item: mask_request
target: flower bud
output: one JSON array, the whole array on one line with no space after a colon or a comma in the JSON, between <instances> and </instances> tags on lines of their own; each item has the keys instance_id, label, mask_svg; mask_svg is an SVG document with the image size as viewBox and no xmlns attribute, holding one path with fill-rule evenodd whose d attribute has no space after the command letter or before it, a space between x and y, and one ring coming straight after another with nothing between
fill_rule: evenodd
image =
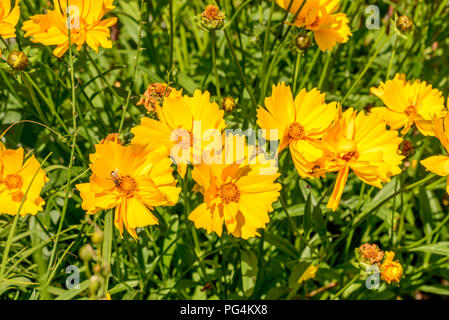
<instances>
[{"instance_id":1,"label":"flower bud","mask_svg":"<svg viewBox=\"0 0 449 320\"><path fill-rule=\"evenodd\" d=\"M225 14L223 10L221 10L216 6L211 4L206 7L205 11L200 14L197 18L197 21L200 28L207 31L217 30L221 29L224 25Z\"/></svg>"},{"instance_id":2,"label":"flower bud","mask_svg":"<svg viewBox=\"0 0 449 320\"><path fill-rule=\"evenodd\" d=\"M295 39L295 44L296 48L299 52L303 52L305 51L312 46L312 42L310 36L306 34L299 34Z\"/></svg>"},{"instance_id":3,"label":"flower bud","mask_svg":"<svg viewBox=\"0 0 449 320\"><path fill-rule=\"evenodd\" d=\"M222 106L225 111L230 112L235 108L236 104L236 100L232 97L225 97L222 102Z\"/></svg>"},{"instance_id":4,"label":"flower bud","mask_svg":"<svg viewBox=\"0 0 449 320\"><path fill-rule=\"evenodd\" d=\"M398 29L399 30L403 33L410 33L413 29L414 25L411 19L408 17L404 15L403 15L398 18L396 25Z\"/></svg>"},{"instance_id":5,"label":"flower bud","mask_svg":"<svg viewBox=\"0 0 449 320\"><path fill-rule=\"evenodd\" d=\"M102 230L100 228L96 227L96 229L94 233L92 234L91 239L92 243L99 245L103 242L104 235Z\"/></svg>"},{"instance_id":6,"label":"flower bud","mask_svg":"<svg viewBox=\"0 0 449 320\"><path fill-rule=\"evenodd\" d=\"M99 276L95 275L94 275L90 277L89 282L89 289L90 289L92 293L96 294L100 288L101 284L101 279Z\"/></svg>"},{"instance_id":7,"label":"flower bud","mask_svg":"<svg viewBox=\"0 0 449 320\"><path fill-rule=\"evenodd\" d=\"M98 263L94 265L93 268L93 272L96 274L100 274L102 270L101 269L101 265Z\"/></svg>"},{"instance_id":8,"label":"flower bud","mask_svg":"<svg viewBox=\"0 0 449 320\"><path fill-rule=\"evenodd\" d=\"M7 62L14 70L18 70L19 71L23 70L28 66L29 62L27 55L23 52L15 50L14 50L12 51L11 51L8 57Z\"/></svg>"},{"instance_id":9,"label":"flower bud","mask_svg":"<svg viewBox=\"0 0 449 320\"><path fill-rule=\"evenodd\" d=\"M92 247L90 244L86 244L81 248L79 252L79 256L81 259L82 260L86 262L90 261L94 256L94 252Z\"/></svg>"}]
</instances>

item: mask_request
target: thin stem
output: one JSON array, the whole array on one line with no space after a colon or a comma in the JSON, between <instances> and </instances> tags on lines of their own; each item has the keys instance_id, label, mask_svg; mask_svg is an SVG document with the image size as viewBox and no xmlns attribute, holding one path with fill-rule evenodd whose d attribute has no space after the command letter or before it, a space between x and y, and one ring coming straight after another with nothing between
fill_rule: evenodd
<instances>
[{"instance_id":1,"label":"thin stem","mask_svg":"<svg viewBox=\"0 0 449 320\"><path fill-rule=\"evenodd\" d=\"M222 100L221 99L221 93L220 84L217 66L216 57L216 32L217 31L213 30L211 32L211 36L212 56L212 61L215 75L216 87L217 95L218 99L218 103L220 104Z\"/></svg>"},{"instance_id":2,"label":"thin stem","mask_svg":"<svg viewBox=\"0 0 449 320\"><path fill-rule=\"evenodd\" d=\"M386 80L388 80L390 76L393 64L393 63L396 53L398 42L398 37L397 35L394 43L393 52L392 52L388 68L386 76Z\"/></svg>"},{"instance_id":3,"label":"thin stem","mask_svg":"<svg viewBox=\"0 0 449 320\"><path fill-rule=\"evenodd\" d=\"M228 33L227 30L224 30L225 37L229 48L233 57L234 61L236 65L241 79L245 87L249 94L254 107L257 107L257 101L252 90L249 86L245 76L239 63L238 58L235 51Z\"/></svg>"},{"instance_id":4,"label":"thin stem","mask_svg":"<svg viewBox=\"0 0 449 320\"><path fill-rule=\"evenodd\" d=\"M129 86L129 89L126 101L124 106L118 131L118 133L121 133L124 123L131 97L134 84L135 84L137 77L137 73L141 52L142 34L143 26L143 22L144 0L141 0L140 13L139 28L138 35L137 52L135 58L135 62L132 80Z\"/></svg>"},{"instance_id":5,"label":"thin stem","mask_svg":"<svg viewBox=\"0 0 449 320\"><path fill-rule=\"evenodd\" d=\"M297 83L299 72L301 60L301 55L302 54L298 53L296 59L295 66L294 64L293 81L293 94L296 94L297 88Z\"/></svg>"},{"instance_id":6,"label":"thin stem","mask_svg":"<svg viewBox=\"0 0 449 320\"><path fill-rule=\"evenodd\" d=\"M318 89L321 90L323 89L323 85L326 78L327 78L326 75L328 74L330 62L331 60L331 56L332 56L330 52L327 52L327 55L325 65L323 70L321 74L320 80L318 85Z\"/></svg>"},{"instance_id":7,"label":"thin stem","mask_svg":"<svg viewBox=\"0 0 449 320\"><path fill-rule=\"evenodd\" d=\"M170 0L169 4L170 16L170 64L169 66L170 70L173 66L174 62L174 21L173 4L173 0ZM143 2L142 0L142 4L143 6Z\"/></svg>"},{"instance_id":8,"label":"thin stem","mask_svg":"<svg viewBox=\"0 0 449 320\"><path fill-rule=\"evenodd\" d=\"M360 275L361 274L357 274L351 281L346 284L344 288L343 288L334 295L331 300L335 300L349 288L353 283L359 279Z\"/></svg>"}]
</instances>

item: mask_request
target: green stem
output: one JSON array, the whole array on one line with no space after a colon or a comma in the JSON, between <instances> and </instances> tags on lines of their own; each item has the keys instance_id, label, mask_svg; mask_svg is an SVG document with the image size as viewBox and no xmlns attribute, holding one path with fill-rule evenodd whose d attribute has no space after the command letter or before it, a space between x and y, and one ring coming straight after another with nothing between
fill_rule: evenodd
<instances>
[{"instance_id":1,"label":"green stem","mask_svg":"<svg viewBox=\"0 0 449 320\"><path fill-rule=\"evenodd\" d=\"M30 95L39 117L44 124L48 125L48 122L41 108L35 93L31 85L27 79L21 75L24 73L20 73L20 76L24 83Z\"/></svg>"},{"instance_id":2,"label":"green stem","mask_svg":"<svg viewBox=\"0 0 449 320\"><path fill-rule=\"evenodd\" d=\"M293 81L293 94L295 95L297 91L297 83L300 67L301 59L301 55L302 54L298 53L296 59L295 66L294 64Z\"/></svg>"},{"instance_id":3,"label":"green stem","mask_svg":"<svg viewBox=\"0 0 449 320\"><path fill-rule=\"evenodd\" d=\"M365 66L363 70L359 73L356 79L352 84L350 88L346 94L341 101L342 106L343 105L352 92L357 86L360 81L369 69L382 48L383 48L386 43L390 40L393 35L393 33L392 32L378 48L374 54L373 54L368 62ZM382 32L380 36L384 35L383 34Z\"/></svg>"},{"instance_id":4,"label":"green stem","mask_svg":"<svg viewBox=\"0 0 449 320\"><path fill-rule=\"evenodd\" d=\"M245 76L239 63L238 58L235 51L228 33L227 30L224 30L225 37L229 48L233 57L234 61L236 65L241 79L248 93L255 108L258 106L257 101L252 90L249 86Z\"/></svg>"},{"instance_id":5,"label":"green stem","mask_svg":"<svg viewBox=\"0 0 449 320\"><path fill-rule=\"evenodd\" d=\"M343 288L334 295L331 300L335 300L349 288L353 283L359 279L360 275L361 274L357 274L351 281L346 284L344 288Z\"/></svg>"},{"instance_id":6,"label":"green stem","mask_svg":"<svg viewBox=\"0 0 449 320\"><path fill-rule=\"evenodd\" d=\"M394 43L393 52L392 52L388 68L386 76L386 82L389 79L391 72L393 64L393 63L396 53L398 41L398 36L396 36L396 39Z\"/></svg>"},{"instance_id":7,"label":"green stem","mask_svg":"<svg viewBox=\"0 0 449 320\"><path fill-rule=\"evenodd\" d=\"M216 32L217 31L213 30L211 32L211 36L212 56L212 60L215 76L216 86L216 90L218 99L218 103L220 104L222 100L221 99L221 94L219 76L217 67L216 56Z\"/></svg>"},{"instance_id":8,"label":"green stem","mask_svg":"<svg viewBox=\"0 0 449 320\"><path fill-rule=\"evenodd\" d=\"M106 213L104 228L104 235L102 251L102 267L108 269L106 270L111 270L110 265L111 267L111 262L112 242L114 230L114 224L113 220L114 214L112 211ZM104 280L103 291L101 297L105 296L108 291L108 286L109 282L110 272L108 272Z\"/></svg>"},{"instance_id":9,"label":"green stem","mask_svg":"<svg viewBox=\"0 0 449 320\"><path fill-rule=\"evenodd\" d=\"M327 55L325 65L323 71L322 71L318 86L318 90L322 90L323 89L323 85L327 77L328 71L329 73L329 68L332 55L330 52L327 52Z\"/></svg>"},{"instance_id":10,"label":"green stem","mask_svg":"<svg viewBox=\"0 0 449 320\"><path fill-rule=\"evenodd\" d=\"M135 62L132 80L129 86L129 89L125 104L123 107L123 110L119 127L118 132L121 133L124 123L131 97L133 88L137 78L137 73L139 62L139 61L141 54L142 33L143 27L143 16L144 6L145 0L141 0L140 11L139 29L138 33L137 52L135 58Z\"/></svg>"}]
</instances>

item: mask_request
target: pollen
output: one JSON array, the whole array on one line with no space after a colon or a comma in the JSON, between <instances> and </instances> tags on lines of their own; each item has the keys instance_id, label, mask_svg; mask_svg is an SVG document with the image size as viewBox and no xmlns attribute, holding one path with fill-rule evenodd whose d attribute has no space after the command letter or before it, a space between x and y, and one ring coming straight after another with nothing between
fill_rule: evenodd
<instances>
[{"instance_id":1,"label":"pollen","mask_svg":"<svg viewBox=\"0 0 449 320\"><path fill-rule=\"evenodd\" d=\"M128 175L121 177L118 179L118 183L116 187L121 194L126 197L129 198L133 197L135 192L138 190L138 185L134 178Z\"/></svg>"},{"instance_id":2,"label":"pollen","mask_svg":"<svg viewBox=\"0 0 449 320\"><path fill-rule=\"evenodd\" d=\"M417 114L417 111L415 106L412 105L410 106L405 110L405 114L409 117L413 116Z\"/></svg>"},{"instance_id":3,"label":"pollen","mask_svg":"<svg viewBox=\"0 0 449 320\"><path fill-rule=\"evenodd\" d=\"M358 158L358 155L356 151L352 151L350 152L349 152L345 154L341 157L341 159L347 162L351 161L350 160Z\"/></svg>"},{"instance_id":4,"label":"pollen","mask_svg":"<svg viewBox=\"0 0 449 320\"><path fill-rule=\"evenodd\" d=\"M305 131L304 129L299 123L295 122L296 123L291 124L288 130L288 134L291 140L299 140L305 137Z\"/></svg>"},{"instance_id":5,"label":"pollen","mask_svg":"<svg viewBox=\"0 0 449 320\"><path fill-rule=\"evenodd\" d=\"M19 189L21 189L23 185L23 179L20 175L14 174L10 174L8 175L7 175L5 180L4 181L8 190Z\"/></svg>"},{"instance_id":6,"label":"pollen","mask_svg":"<svg viewBox=\"0 0 449 320\"><path fill-rule=\"evenodd\" d=\"M225 184L220 187L219 191L219 195L223 201L227 204L231 202L238 202L240 198L240 193L239 189L236 184L235 184L231 182Z\"/></svg>"}]
</instances>

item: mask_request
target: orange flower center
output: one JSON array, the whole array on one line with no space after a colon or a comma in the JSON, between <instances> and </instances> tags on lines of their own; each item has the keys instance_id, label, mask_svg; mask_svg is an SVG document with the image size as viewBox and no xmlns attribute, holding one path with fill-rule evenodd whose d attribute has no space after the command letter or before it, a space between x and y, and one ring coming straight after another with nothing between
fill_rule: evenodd
<instances>
[{"instance_id":1,"label":"orange flower center","mask_svg":"<svg viewBox=\"0 0 449 320\"><path fill-rule=\"evenodd\" d=\"M4 181L8 190L18 189L22 188L23 184L23 179L20 175L14 174L10 174L8 175L7 175L5 180Z\"/></svg>"},{"instance_id":2,"label":"orange flower center","mask_svg":"<svg viewBox=\"0 0 449 320\"><path fill-rule=\"evenodd\" d=\"M347 162L348 162L353 159L356 158L358 158L358 155L356 151L353 151L349 152L345 154L341 157L341 159Z\"/></svg>"},{"instance_id":3,"label":"orange flower center","mask_svg":"<svg viewBox=\"0 0 449 320\"><path fill-rule=\"evenodd\" d=\"M413 116L417 114L417 111L415 106L412 105L410 106L405 110L405 114L409 117Z\"/></svg>"},{"instance_id":4,"label":"orange flower center","mask_svg":"<svg viewBox=\"0 0 449 320\"><path fill-rule=\"evenodd\" d=\"M225 184L220 187L219 191L219 195L223 201L227 204L231 202L238 202L240 198L240 192L238 188L235 183L230 182Z\"/></svg>"},{"instance_id":5,"label":"orange flower center","mask_svg":"<svg viewBox=\"0 0 449 320\"><path fill-rule=\"evenodd\" d=\"M219 19L219 15L220 11L217 6L213 5L207 5L205 10L202 14L203 17L207 19L212 20Z\"/></svg>"},{"instance_id":6,"label":"orange flower center","mask_svg":"<svg viewBox=\"0 0 449 320\"><path fill-rule=\"evenodd\" d=\"M190 130L189 133L189 140L184 140L185 135L182 135L182 134L177 137L177 141L179 145L180 144L182 149L187 149L191 147L193 147L194 143L194 136L192 132Z\"/></svg>"},{"instance_id":7,"label":"orange flower center","mask_svg":"<svg viewBox=\"0 0 449 320\"><path fill-rule=\"evenodd\" d=\"M128 198L133 197L134 193L138 189L138 185L134 178L128 175L126 175L114 181L118 190L123 196L128 197Z\"/></svg>"},{"instance_id":8,"label":"orange flower center","mask_svg":"<svg viewBox=\"0 0 449 320\"><path fill-rule=\"evenodd\" d=\"M292 124L291 124L288 130L288 134L291 140L299 140L303 138L304 138L305 132L304 128L298 123L296 122Z\"/></svg>"}]
</instances>

